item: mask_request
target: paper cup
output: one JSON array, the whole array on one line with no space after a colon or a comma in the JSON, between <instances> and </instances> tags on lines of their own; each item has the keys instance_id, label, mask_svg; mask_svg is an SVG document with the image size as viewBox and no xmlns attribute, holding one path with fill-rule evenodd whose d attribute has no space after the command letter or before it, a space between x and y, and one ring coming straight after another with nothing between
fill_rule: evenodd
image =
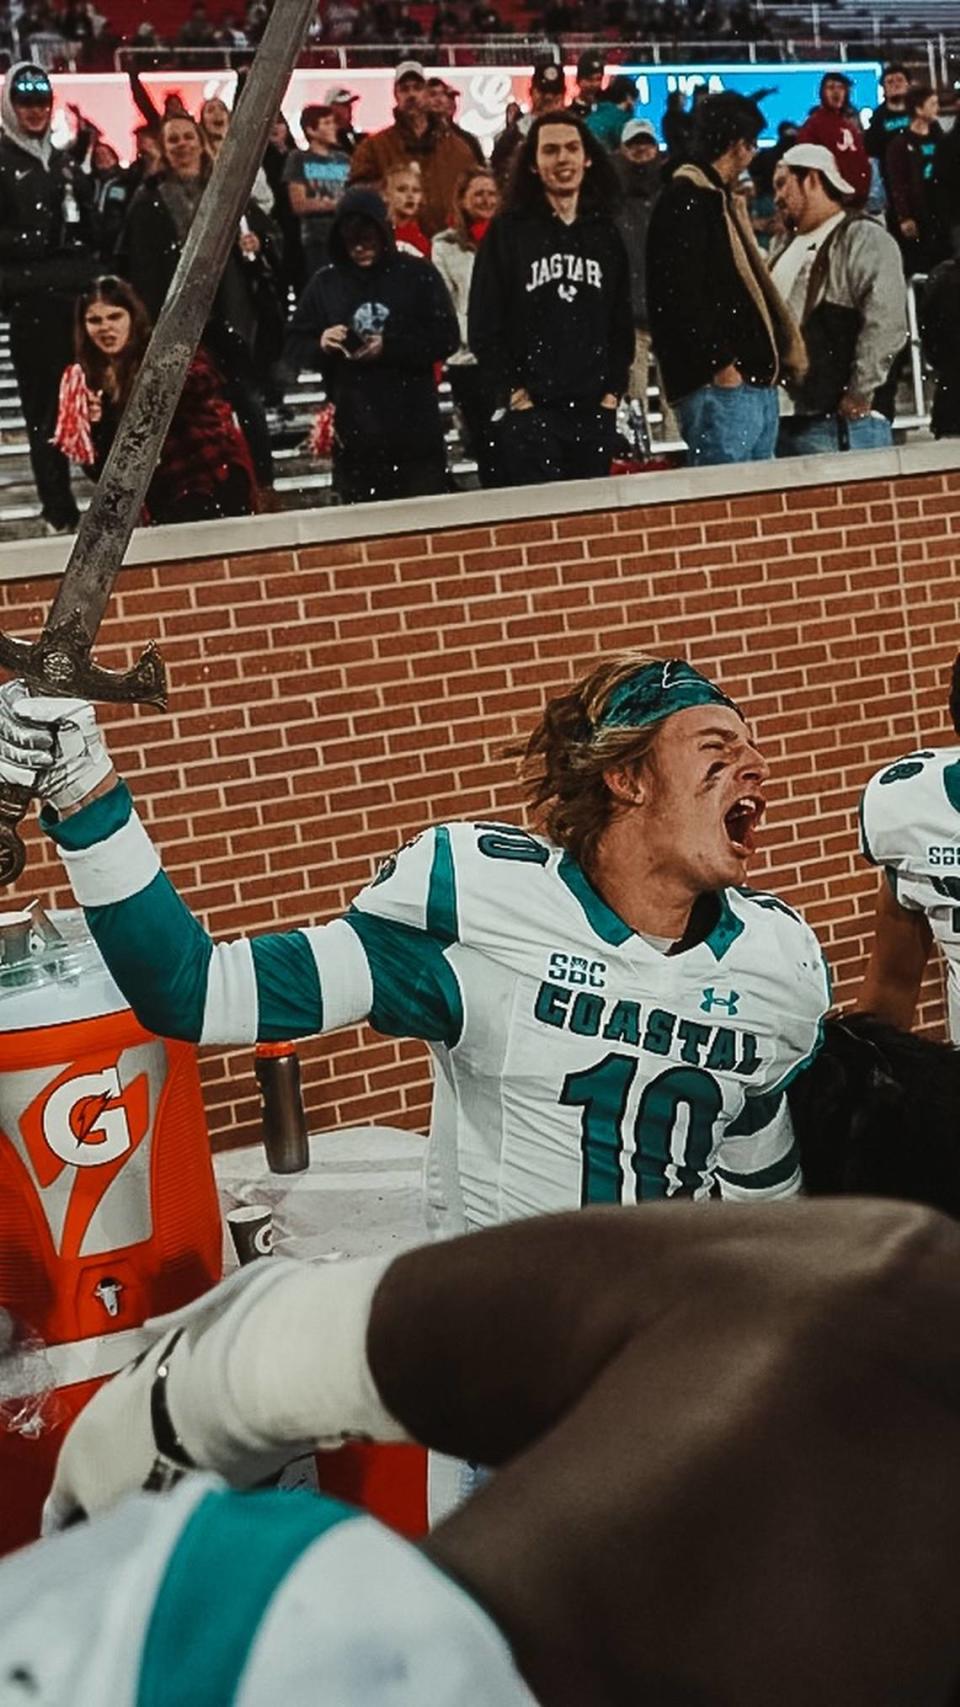
<instances>
[{"instance_id":1,"label":"paper cup","mask_svg":"<svg viewBox=\"0 0 960 1707\"><path fill-rule=\"evenodd\" d=\"M239 1263L243 1266L259 1258L271 1256L273 1247L273 1211L268 1205L244 1205L227 1211L226 1217Z\"/></svg>"}]
</instances>

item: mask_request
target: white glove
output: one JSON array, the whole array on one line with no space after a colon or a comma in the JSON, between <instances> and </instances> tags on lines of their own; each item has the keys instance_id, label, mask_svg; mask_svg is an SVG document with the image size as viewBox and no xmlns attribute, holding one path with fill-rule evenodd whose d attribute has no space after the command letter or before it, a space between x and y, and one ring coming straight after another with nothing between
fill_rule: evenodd
<instances>
[{"instance_id":1,"label":"white glove","mask_svg":"<svg viewBox=\"0 0 960 1707\"><path fill-rule=\"evenodd\" d=\"M106 750L93 706L84 699L25 695L21 684L9 684L19 686L21 691L12 708L12 719L19 731L33 730L35 735L46 736L51 742L52 764L38 775L37 793L59 812L77 805L112 771L112 762Z\"/></svg>"},{"instance_id":2,"label":"white glove","mask_svg":"<svg viewBox=\"0 0 960 1707\"><path fill-rule=\"evenodd\" d=\"M0 777L18 786L33 787L41 774L48 773L54 762L54 740L52 732L46 727L25 722L18 714L17 707L27 697L23 682L12 680L4 683L0 689Z\"/></svg>"},{"instance_id":3,"label":"white glove","mask_svg":"<svg viewBox=\"0 0 960 1707\"><path fill-rule=\"evenodd\" d=\"M311 1265L274 1257L245 1267L189 1307L146 1324L158 1336L151 1347L100 1389L72 1425L60 1454L43 1521L44 1534L109 1507L129 1491L168 1488L190 1468L214 1470L235 1486L249 1488L316 1446L337 1447L350 1437L403 1440L409 1437L382 1404L366 1360L366 1336L373 1295L391 1258Z\"/></svg>"}]
</instances>

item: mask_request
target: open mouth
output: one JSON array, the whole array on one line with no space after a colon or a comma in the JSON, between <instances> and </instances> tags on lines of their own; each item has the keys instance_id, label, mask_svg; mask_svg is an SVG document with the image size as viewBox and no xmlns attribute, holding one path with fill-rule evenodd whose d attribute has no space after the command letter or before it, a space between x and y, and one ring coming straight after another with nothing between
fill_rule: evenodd
<instances>
[{"instance_id":1,"label":"open mouth","mask_svg":"<svg viewBox=\"0 0 960 1707\"><path fill-rule=\"evenodd\" d=\"M724 816L724 826L729 840L736 853L743 857L751 855L755 850L755 836L765 809L765 802L760 795L745 795L736 800Z\"/></svg>"}]
</instances>

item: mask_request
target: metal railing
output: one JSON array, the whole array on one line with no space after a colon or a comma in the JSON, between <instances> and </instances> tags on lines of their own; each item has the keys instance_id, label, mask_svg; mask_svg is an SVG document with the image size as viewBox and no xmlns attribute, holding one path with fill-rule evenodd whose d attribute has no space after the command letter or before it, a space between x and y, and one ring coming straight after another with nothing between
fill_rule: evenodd
<instances>
[{"instance_id":1,"label":"metal railing","mask_svg":"<svg viewBox=\"0 0 960 1707\"><path fill-rule=\"evenodd\" d=\"M878 56L893 38L872 33L862 39L831 37L823 28L819 6L797 7L795 16L782 19L774 12L766 14L777 33L769 39L738 40L728 36L713 40L693 38L606 41L575 33L552 39L541 36L502 35L474 41L373 44L316 44L305 47L298 61L300 68L346 72L352 69L389 67L411 57L440 68L505 65L525 66L544 58L574 61L589 47L603 54L608 66L626 63L664 64L683 63L762 64L810 61L831 64ZM174 46L141 47L125 43L114 50L115 70L235 70L251 62L253 48L182 48ZM916 32L909 37L902 56L936 81L949 53L960 55L960 21L956 37L937 35L918 40Z\"/></svg>"}]
</instances>

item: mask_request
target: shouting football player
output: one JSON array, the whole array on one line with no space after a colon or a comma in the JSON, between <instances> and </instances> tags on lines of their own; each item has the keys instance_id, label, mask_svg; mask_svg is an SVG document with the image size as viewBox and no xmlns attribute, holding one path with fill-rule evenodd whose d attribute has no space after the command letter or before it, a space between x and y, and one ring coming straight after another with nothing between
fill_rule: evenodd
<instances>
[{"instance_id":1,"label":"shouting football player","mask_svg":"<svg viewBox=\"0 0 960 1707\"><path fill-rule=\"evenodd\" d=\"M367 1019L381 1032L427 1040L435 1055L438 1085L431 1134L430 1193L438 1221L451 1232L583 1204L719 1195L751 1199L792 1195L800 1182L784 1089L815 1053L830 992L820 946L802 919L778 899L743 886L764 802L767 769L740 711L719 688L683 660L655 661L633 652L604 663L548 704L526 750L532 793L547 834L494 821L433 826L389 859L341 919L217 945L180 901L107 755L91 707L76 701L27 699L13 682L0 691L0 770L17 778L36 773L45 826L55 840L108 967L143 1025L158 1033L210 1045L296 1038Z\"/></svg>"}]
</instances>

